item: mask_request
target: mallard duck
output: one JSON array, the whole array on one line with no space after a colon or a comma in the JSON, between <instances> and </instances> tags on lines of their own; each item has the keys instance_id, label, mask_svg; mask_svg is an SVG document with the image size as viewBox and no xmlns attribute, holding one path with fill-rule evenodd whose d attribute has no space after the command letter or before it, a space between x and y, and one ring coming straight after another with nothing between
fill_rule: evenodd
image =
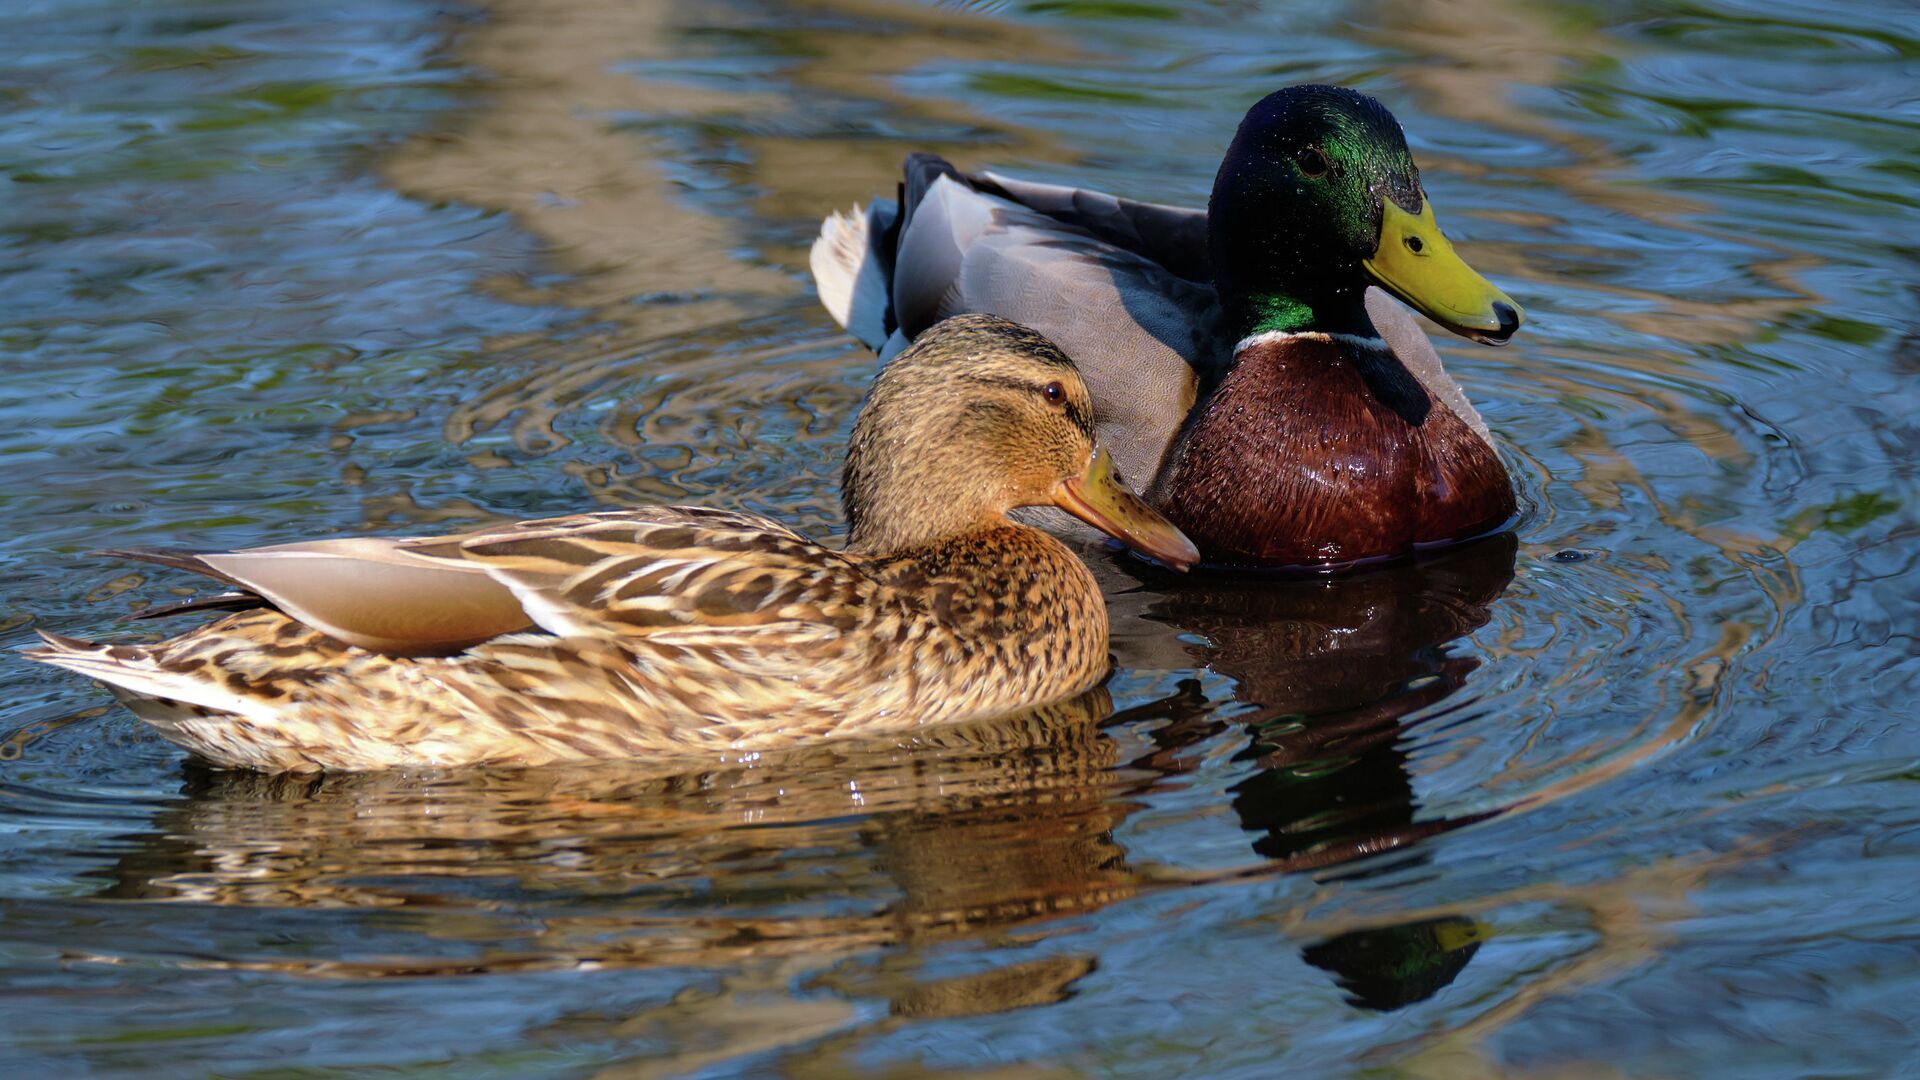
<instances>
[{"instance_id":1,"label":"mallard duck","mask_svg":"<svg viewBox=\"0 0 1920 1080\"><path fill-rule=\"evenodd\" d=\"M162 735L217 764L274 771L597 761L668 752L738 752L992 716L1078 694L1103 679L1108 665L1106 608L1090 572L1059 539L1005 517L1013 507L1053 504L1176 569L1198 558L1190 543L1115 477L1111 456L1095 446L1090 394L1068 357L1038 334L1000 319L978 315L943 321L881 371L855 423L842 478L849 542L835 551L760 516L694 507L652 507L528 522L462 536L334 539L230 552L128 554L213 576L242 590L211 602L244 609L157 645L97 644L51 634L28 657L99 678Z\"/></svg>"},{"instance_id":2,"label":"mallard duck","mask_svg":"<svg viewBox=\"0 0 1920 1080\"><path fill-rule=\"evenodd\" d=\"M1511 482L1483 422L1411 316L1377 290L1384 289L1454 332L1488 344L1504 343L1523 321L1519 306L1465 264L1437 225L1401 128L1386 108L1367 95L1331 86L1297 86L1271 94L1249 110L1225 155L1206 211L1130 201L1094 191L1020 181L991 173L966 175L932 154L909 156L899 199L828 217L810 259L823 304L847 330L887 356L943 317L970 310L997 314L1037 329L1075 356L1093 392L1100 436L1126 475L1148 484L1148 498L1194 540L1208 563L1326 566L1391 557L1497 530L1516 513Z\"/></svg>"}]
</instances>

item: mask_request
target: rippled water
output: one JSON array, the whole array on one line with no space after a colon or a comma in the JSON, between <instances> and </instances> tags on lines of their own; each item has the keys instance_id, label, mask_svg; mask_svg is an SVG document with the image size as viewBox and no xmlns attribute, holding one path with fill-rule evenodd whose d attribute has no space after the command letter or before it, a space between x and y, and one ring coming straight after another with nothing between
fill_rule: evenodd
<instances>
[{"instance_id":1,"label":"rippled water","mask_svg":"<svg viewBox=\"0 0 1920 1080\"><path fill-rule=\"evenodd\" d=\"M641 500L738 505L832 532L835 460L872 365L813 302L803 252L823 211L890 190L908 149L1167 202L1202 202L1222 145L1250 100L1289 81L1341 81L1382 95L1403 119L1443 222L1534 319L1507 350L1438 341L1517 466L1526 505L1519 531L1428 561L1331 582L1137 579L1108 566L1120 671L1105 689L1048 713L885 744L836 744L738 766L277 779L199 769L79 679L9 659L0 759L0 1059L7 1071L312 1076L359 1067L446 1076L1885 1076L1920 1067L1920 732L1906 723L1915 696L1920 374L1920 19L1909 4L1535 2L919 4L501 0L471 10L392 2L27 0L0 9L0 546L0 646L24 645L34 628L133 636L120 617L189 585L85 554L112 545L252 545L336 532L434 530Z\"/></svg>"}]
</instances>

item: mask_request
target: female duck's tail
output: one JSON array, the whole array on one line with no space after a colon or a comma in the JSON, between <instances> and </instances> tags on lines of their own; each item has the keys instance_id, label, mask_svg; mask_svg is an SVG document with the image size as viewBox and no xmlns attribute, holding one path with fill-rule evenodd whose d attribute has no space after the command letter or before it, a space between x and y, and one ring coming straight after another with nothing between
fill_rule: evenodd
<instances>
[{"instance_id":1,"label":"female duck's tail","mask_svg":"<svg viewBox=\"0 0 1920 1080\"><path fill-rule=\"evenodd\" d=\"M166 667L152 651L141 646L97 643L40 630L43 646L23 652L25 658L70 670L103 682L124 702L134 707L136 714L165 728L181 708L200 717L221 714L245 715L254 711L245 699L204 678ZM156 711L134 705L149 701L166 707Z\"/></svg>"}]
</instances>

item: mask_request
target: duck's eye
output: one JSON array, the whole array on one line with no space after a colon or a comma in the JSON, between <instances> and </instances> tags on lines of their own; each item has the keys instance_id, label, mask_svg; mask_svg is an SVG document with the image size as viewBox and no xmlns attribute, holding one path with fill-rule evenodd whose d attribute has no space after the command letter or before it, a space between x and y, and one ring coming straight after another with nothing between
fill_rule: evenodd
<instances>
[{"instance_id":1,"label":"duck's eye","mask_svg":"<svg viewBox=\"0 0 1920 1080\"><path fill-rule=\"evenodd\" d=\"M1058 381L1048 383L1041 392L1049 402L1056 404L1063 402L1066 396L1066 391L1064 385Z\"/></svg>"},{"instance_id":2,"label":"duck's eye","mask_svg":"<svg viewBox=\"0 0 1920 1080\"><path fill-rule=\"evenodd\" d=\"M1407 247L1413 254L1420 254L1424 248L1424 243L1421 238L1415 235L1409 235L1405 241Z\"/></svg>"},{"instance_id":3,"label":"duck's eye","mask_svg":"<svg viewBox=\"0 0 1920 1080\"><path fill-rule=\"evenodd\" d=\"M1320 178L1328 172L1330 165L1328 158L1320 149L1308 147L1299 151L1294 156L1295 163L1304 175L1310 178Z\"/></svg>"}]
</instances>

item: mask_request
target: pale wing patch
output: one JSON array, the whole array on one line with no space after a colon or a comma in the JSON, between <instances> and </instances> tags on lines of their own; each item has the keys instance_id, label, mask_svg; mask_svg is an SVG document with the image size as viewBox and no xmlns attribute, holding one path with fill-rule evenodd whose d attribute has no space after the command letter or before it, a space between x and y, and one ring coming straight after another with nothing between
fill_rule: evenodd
<instances>
[{"instance_id":1,"label":"pale wing patch","mask_svg":"<svg viewBox=\"0 0 1920 1080\"><path fill-rule=\"evenodd\" d=\"M478 568L423 559L409 553L402 540L356 538L203 555L201 561L256 592L293 617L340 640L375 651L398 655L429 655L450 653L531 624L513 595Z\"/></svg>"}]
</instances>

